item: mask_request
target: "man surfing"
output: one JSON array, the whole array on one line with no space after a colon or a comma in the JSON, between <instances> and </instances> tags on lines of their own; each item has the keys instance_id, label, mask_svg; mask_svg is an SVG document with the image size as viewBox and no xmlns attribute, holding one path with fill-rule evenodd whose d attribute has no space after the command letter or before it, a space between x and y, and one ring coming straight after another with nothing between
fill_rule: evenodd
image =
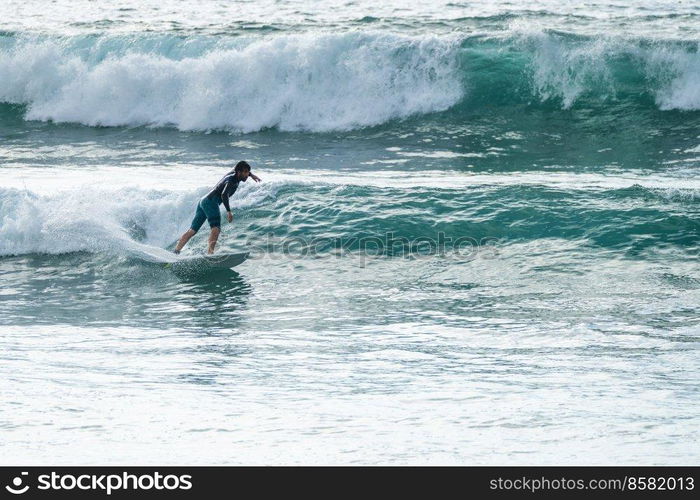
<instances>
[{"instance_id":1,"label":"man surfing","mask_svg":"<svg viewBox=\"0 0 700 500\"><path fill-rule=\"evenodd\" d=\"M178 254L190 239L198 232L205 220L209 222L211 230L208 241L208 254L213 254L220 232L221 218L219 205L223 203L227 213L227 221L232 223L233 217L228 200L236 191L240 182L245 182L249 176L256 182L260 182L260 178L252 173L250 165L245 161L239 161L232 170L221 179L212 190L199 201L191 226L179 239L173 253Z\"/></svg>"}]
</instances>

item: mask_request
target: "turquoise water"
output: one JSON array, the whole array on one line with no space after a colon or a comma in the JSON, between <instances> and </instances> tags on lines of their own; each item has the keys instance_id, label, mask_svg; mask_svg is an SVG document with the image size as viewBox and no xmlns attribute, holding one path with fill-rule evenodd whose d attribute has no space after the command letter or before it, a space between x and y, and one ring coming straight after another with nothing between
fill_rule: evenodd
<instances>
[{"instance_id":1,"label":"turquoise water","mask_svg":"<svg viewBox=\"0 0 700 500\"><path fill-rule=\"evenodd\" d=\"M584 6L562 6L557 2L391 2L235 2L56 2L49 12L41 2L9 0L0 6L0 405L3 463L52 464L347 464L688 464L697 462L700 274L697 267L700 247L700 10L694 2L589 2ZM220 250L253 252L242 266L213 275L181 276L141 258L167 246L187 228L198 199L240 159L247 159L264 182L243 184L232 200L235 222L223 226ZM188 255L204 252L207 230L185 247Z\"/></svg>"}]
</instances>

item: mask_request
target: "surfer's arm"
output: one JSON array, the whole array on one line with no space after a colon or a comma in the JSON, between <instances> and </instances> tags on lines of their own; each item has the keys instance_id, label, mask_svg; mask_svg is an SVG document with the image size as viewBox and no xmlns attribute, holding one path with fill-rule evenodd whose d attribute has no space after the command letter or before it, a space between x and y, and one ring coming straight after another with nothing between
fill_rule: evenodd
<instances>
[{"instance_id":1,"label":"surfer's arm","mask_svg":"<svg viewBox=\"0 0 700 500\"><path fill-rule=\"evenodd\" d=\"M228 191L230 183L228 181L224 186L221 194L221 198L224 206L227 212L230 213L231 211L229 203L229 193Z\"/></svg>"},{"instance_id":2,"label":"surfer's arm","mask_svg":"<svg viewBox=\"0 0 700 500\"><path fill-rule=\"evenodd\" d=\"M249 175L255 182L259 182L262 180L250 171Z\"/></svg>"}]
</instances>

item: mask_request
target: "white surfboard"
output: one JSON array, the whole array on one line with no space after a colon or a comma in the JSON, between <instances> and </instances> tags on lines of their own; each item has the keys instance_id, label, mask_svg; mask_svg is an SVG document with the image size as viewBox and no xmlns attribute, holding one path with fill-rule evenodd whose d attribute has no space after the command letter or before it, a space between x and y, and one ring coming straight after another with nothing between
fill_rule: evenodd
<instances>
[{"instance_id":1,"label":"white surfboard","mask_svg":"<svg viewBox=\"0 0 700 500\"><path fill-rule=\"evenodd\" d=\"M184 256L177 256L175 260L164 264L165 267L177 271L181 270L190 271L202 271L226 268L232 268L244 262L250 256L248 251L243 253L222 253L210 255Z\"/></svg>"}]
</instances>

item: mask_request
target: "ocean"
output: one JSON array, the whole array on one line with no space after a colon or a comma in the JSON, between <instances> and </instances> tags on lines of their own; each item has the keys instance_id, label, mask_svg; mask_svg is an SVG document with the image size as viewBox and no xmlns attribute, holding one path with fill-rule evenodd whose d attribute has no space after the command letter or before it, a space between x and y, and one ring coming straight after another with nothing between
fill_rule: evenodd
<instances>
[{"instance_id":1,"label":"ocean","mask_svg":"<svg viewBox=\"0 0 700 500\"><path fill-rule=\"evenodd\" d=\"M0 14L0 463L33 465L322 464L680 465L698 463L700 430L700 268L700 4L693 1L478 1L258 0L245 2L152 0L74 1L3 0ZM235 221L223 224L218 252L251 252L249 260L232 270L184 275L141 257L170 246L189 226L198 200L241 159L263 180L243 183L231 200ZM203 254L208 233L206 224L182 253Z\"/></svg>"}]
</instances>

